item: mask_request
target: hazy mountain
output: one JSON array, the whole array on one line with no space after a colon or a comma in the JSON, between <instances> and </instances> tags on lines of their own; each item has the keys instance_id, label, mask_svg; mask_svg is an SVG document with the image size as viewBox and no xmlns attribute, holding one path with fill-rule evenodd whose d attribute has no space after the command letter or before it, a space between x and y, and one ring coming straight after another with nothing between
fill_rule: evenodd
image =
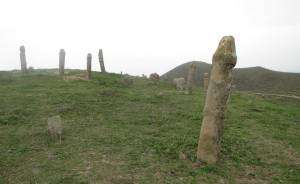
<instances>
[{"instance_id":1,"label":"hazy mountain","mask_svg":"<svg viewBox=\"0 0 300 184\"><path fill-rule=\"evenodd\" d=\"M275 92L279 92L300 93L300 73L291 73L274 71L261 67L251 67L247 68L235 68L233 74L233 82L237 90L258 91ZM172 82L173 78L184 77L186 78L190 64L194 62L197 66L195 78L197 85L202 86L203 84L203 75L206 71L209 73L212 65L204 62L196 61L191 61L193 62L188 62L178 66L173 69L162 75L162 79L167 80Z\"/></svg>"}]
</instances>

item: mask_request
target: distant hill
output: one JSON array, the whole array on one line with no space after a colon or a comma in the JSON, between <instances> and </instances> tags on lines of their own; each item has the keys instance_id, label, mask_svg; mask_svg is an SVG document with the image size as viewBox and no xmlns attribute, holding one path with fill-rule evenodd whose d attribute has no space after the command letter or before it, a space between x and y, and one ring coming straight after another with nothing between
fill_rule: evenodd
<instances>
[{"instance_id":1,"label":"distant hill","mask_svg":"<svg viewBox=\"0 0 300 184\"><path fill-rule=\"evenodd\" d=\"M233 83L238 90L251 91L256 91L263 92L261 91L272 92L283 92L296 94L300 94L300 73L294 73L280 72L274 71L261 67L250 67L248 68L238 68L234 69L233 76ZM162 75L162 79L169 81L171 81L175 78L182 77L186 78L190 64L194 62L197 66L195 78L197 85L202 86L203 84L203 74L206 72L210 72L211 68L211 64L203 62L197 61L191 61L193 62L188 62L178 66L166 73Z\"/></svg>"}]
</instances>

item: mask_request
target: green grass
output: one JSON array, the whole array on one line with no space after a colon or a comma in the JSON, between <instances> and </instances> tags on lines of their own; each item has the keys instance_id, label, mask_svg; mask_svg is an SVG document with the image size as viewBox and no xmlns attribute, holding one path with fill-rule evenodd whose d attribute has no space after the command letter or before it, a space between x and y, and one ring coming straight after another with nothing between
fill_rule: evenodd
<instances>
[{"instance_id":1,"label":"green grass","mask_svg":"<svg viewBox=\"0 0 300 184\"><path fill-rule=\"evenodd\" d=\"M65 81L53 74L34 73L24 76L7 72L0 72L0 183L138 183L272 183L300 183L300 101L293 100L267 99L234 91L231 97L226 116L220 161L215 166L203 166L199 168L193 168L192 164L196 161L196 148L201 125L204 100L202 88L197 88L193 95L186 95L174 89L170 84L162 82L154 84L146 79L136 78L132 86L124 86L121 81L121 76L116 74L107 74L93 73L93 81ZM46 133L47 118L58 114L64 119L64 131L62 144L48 137ZM187 159L183 160L178 157L182 153L186 155ZM71 71L71 75L80 71Z\"/></svg>"}]
</instances>

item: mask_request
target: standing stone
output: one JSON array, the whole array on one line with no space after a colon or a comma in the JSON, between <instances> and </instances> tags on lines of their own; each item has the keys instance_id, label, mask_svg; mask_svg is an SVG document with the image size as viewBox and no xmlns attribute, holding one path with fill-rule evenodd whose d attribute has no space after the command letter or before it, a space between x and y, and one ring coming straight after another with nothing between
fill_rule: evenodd
<instances>
[{"instance_id":1,"label":"standing stone","mask_svg":"<svg viewBox=\"0 0 300 184\"><path fill-rule=\"evenodd\" d=\"M102 73L106 73L104 62L102 49L99 49L98 57L99 57L100 68Z\"/></svg>"},{"instance_id":2,"label":"standing stone","mask_svg":"<svg viewBox=\"0 0 300 184\"><path fill-rule=\"evenodd\" d=\"M91 69L92 55L89 53L88 52L87 59L87 79L90 80L91 78Z\"/></svg>"},{"instance_id":3,"label":"standing stone","mask_svg":"<svg viewBox=\"0 0 300 184\"><path fill-rule=\"evenodd\" d=\"M204 73L203 78L203 86L205 93L207 91L209 82L209 77L208 73Z\"/></svg>"},{"instance_id":4,"label":"standing stone","mask_svg":"<svg viewBox=\"0 0 300 184\"><path fill-rule=\"evenodd\" d=\"M65 50L64 49L60 49L59 56L59 73L62 77L64 75L65 61Z\"/></svg>"},{"instance_id":5,"label":"standing stone","mask_svg":"<svg viewBox=\"0 0 300 184\"><path fill-rule=\"evenodd\" d=\"M26 61L25 48L24 46L20 46L20 55L21 69L22 73L25 73L23 74L27 73L27 65Z\"/></svg>"},{"instance_id":6,"label":"standing stone","mask_svg":"<svg viewBox=\"0 0 300 184\"><path fill-rule=\"evenodd\" d=\"M196 64L194 63L193 62L190 66L188 73L187 80L187 90L188 94L191 94L192 92L193 87L194 83L194 78L196 70Z\"/></svg>"},{"instance_id":7,"label":"standing stone","mask_svg":"<svg viewBox=\"0 0 300 184\"><path fill-rule=\"evenodd\" d=\"M225 112L231 88L232 78L232 71L237 61L234 38L231 36L225 36L221 40L212 60L212 68L210 76L209 84L203 113L203 118L198 145L197 155L197 159L201 161L205 162L209 164L213 164L217 162L220 149L220 143L223 132L224 124L224 120Z\"/></svg>"}]
</instances>

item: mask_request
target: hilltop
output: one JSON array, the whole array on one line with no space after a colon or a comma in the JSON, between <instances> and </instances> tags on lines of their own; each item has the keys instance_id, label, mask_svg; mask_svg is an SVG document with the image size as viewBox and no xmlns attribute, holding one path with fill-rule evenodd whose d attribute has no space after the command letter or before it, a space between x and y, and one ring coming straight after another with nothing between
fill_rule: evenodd
<instances>
[{"instance_id":1,"label":"hilltop","mask_svg":"<svg viewBox=\"0 0 300 184\"><path fill-rule=\"evenodd\" d=\"M294 73L280 72L274 71L261 67L250 67L248 68L235 68L233 72L233 83L236 89L246 91L266 92L279 93L283 93L300 94L300 73ZM209 73L212 65L204 62L196 61L192 61L192 62L188 62L178 66L162 75L162 79L169 81L171 81L175 78L182 77L186 77L190 64L193 62L196 63L197 67L195 78L196 83L199 87L203 85L203 73Z\"/></svg>"},{"instance_id":2,"label":"hilltop","mask_svg":"<svg viewBox=\"0 0 300 184\"><path fill-rule=\"evenodd\" d=\"M120 74L104 74L93 72L91 81L75 80L66 81L51 72L43 72L39 70L23 76L16 72L0 72L0 183L65 183L69 184L84 183L188 183L256 183L300 183L300 151L299 136L300 101L265 98L234 91L231 97L226 115L224 136L222 142L221 158L217 164L212 166L202 165L197 168L193 167L202 119L202 112L204 101L204 97L202 88L197 87L192 95L187 95L174 89L173 85L163 81L154 83L144 78L134 77L132 85L124 85ZM62 144L50 138L46 133L47 117L60 115L64 122L64 132L62 138ZM84 72L79 70L67 70L68 76Z\"/></svg>"}]
</instances>

